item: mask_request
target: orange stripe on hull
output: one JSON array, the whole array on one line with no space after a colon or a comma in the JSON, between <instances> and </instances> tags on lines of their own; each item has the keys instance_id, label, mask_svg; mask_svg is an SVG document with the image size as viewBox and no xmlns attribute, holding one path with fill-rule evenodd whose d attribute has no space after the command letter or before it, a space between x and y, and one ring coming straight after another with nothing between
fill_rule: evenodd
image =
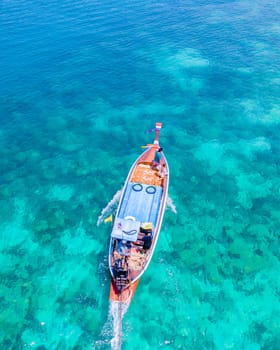
<instances>
[{"instance_id":1,"label":"orange stripe on hull","mask_svg":"<svg viewBox=\"0 0 280 350\"><path fill-rule=\"evenodd\" d=\"M139 280L136 281L126 288L120 293L116 288L114 284L113 280L111 280L110 291L110 301L117 301L125 303L126 302L130 302L133 297L139 282Z\"/></svg>"}]
</instances>

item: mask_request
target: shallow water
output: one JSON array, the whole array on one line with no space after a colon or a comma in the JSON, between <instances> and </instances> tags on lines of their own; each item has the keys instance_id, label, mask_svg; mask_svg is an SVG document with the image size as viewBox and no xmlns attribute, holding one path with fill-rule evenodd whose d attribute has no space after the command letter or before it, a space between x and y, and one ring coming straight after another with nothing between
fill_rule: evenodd
<instances>
[{"instance_id":1,"label":"shallow water","mask_svg":"<svg viewBox=\"0 0 280 350\"><path fill-rule=\"evenodd\" d=\"M99 215L122 185L131 164L141 151L140 146L152 140L145 133L157 121L163 121L161 142L171 170L170 195L178 213L167 211L154 257L123 320L123 350L168 348L173 349L218 349L274 350L280 348L279 259L279 154L280 92L279 7L276 1L183 1L97 1L4 1L0 7L0 121L0 220L1 226L0 349L110 349L114 334L109 314L109 274L107 264L110 225L96 225Z\"/></svg>"}]
</instances>

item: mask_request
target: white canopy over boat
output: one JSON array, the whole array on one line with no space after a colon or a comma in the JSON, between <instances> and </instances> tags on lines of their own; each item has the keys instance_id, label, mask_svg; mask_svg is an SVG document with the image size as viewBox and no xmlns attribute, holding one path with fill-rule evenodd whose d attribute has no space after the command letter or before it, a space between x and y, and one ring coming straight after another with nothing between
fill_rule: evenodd
<instances>
[{"instance_id":1,"label":"white canopy over boat","mask_svg":"<svg viewBox=\"0 0 280 350\"><path fill-rule=\"evenodd\" d=\"M140 229L140 221L133 220L132 218L122 219L124 218L116 218L115 221L112 232L111 237L123 240L135 242L137 239L138 234Z\"/></svg>"}]
</instances>

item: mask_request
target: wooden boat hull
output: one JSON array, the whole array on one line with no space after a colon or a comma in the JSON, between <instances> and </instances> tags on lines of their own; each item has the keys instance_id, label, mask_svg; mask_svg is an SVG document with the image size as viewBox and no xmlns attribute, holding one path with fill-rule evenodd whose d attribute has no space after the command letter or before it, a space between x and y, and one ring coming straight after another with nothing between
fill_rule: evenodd
<instances>
[{"instance_id":1,"label":"wooden boat hull","mask_svg":"<svg viewBox=\"0 0 280 350\"><path fill-rule=\"evenodd\" d=\"M146 151L142 153L131 167L123 188L112 231L109 252L109 266L112 277L110 291L110 300L123 302L131 299L135 292L140 278L148 267L155 249L159 235L165 209L168 194L169 170L167 161L158 142L161 124L157 122L156 131L156 137L153 144L147 146Z\"/></svg>"}]
</instances>

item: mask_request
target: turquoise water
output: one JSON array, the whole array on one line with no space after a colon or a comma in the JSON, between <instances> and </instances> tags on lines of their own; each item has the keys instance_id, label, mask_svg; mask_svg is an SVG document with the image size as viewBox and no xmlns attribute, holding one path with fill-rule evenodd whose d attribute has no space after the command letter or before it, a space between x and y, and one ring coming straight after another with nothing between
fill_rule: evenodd
<instances>
[{"instance_id":1,"label":"turquoise water","mask_svg":"<svg viewBox=\"0 0 280 350\"><path fill-rule=\"evenodd\" d=\"M121 187L131 164L141 151L140 146L151 141L151 136L143 133L158 121L163 121L161 142L171 170L170 195L178 212L167 211L154 257L123 320L123 350L169 349L218 350L228 349L261 350L280 350L279 201L280 48L279 6L276 1L240 1L172 0L88 1L84 0L14 1L3 0L0 6L0 157L0 195L1 275L0 286L0 350L34 349L109 350L113 332L109 311L109 274L107 264L110 225L95 225L102 210Z\"/></svg>"}]
</instances>

